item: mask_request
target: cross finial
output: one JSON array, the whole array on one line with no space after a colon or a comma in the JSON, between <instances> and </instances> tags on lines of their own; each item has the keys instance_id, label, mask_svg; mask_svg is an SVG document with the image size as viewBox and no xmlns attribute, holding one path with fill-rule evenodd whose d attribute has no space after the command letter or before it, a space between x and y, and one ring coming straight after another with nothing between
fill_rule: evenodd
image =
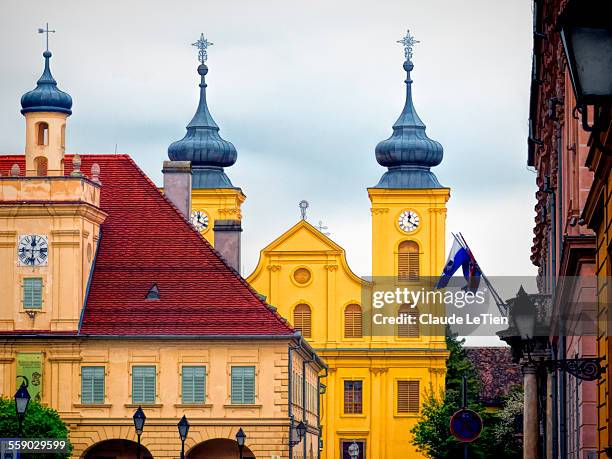
<instances>
[{"instance_id":1,"label":"cross finial","mask_svg":"<svg viewBox=\"0 0 612 459\"><path fill-rule=\"evenodd\" d=\"M309 206L309 205L308 201L304 200L303 200L299 202L299 206L302 220L307 220L306 211Z\"/></svg>"},{"instance_id":2,"label":"cross finial","mask_svg":"<svg viewBox=\"0 0 612 459\"><path fill-rule=\"evenodd\" d=\"M38 33L43 34L41 33L45 33L46 35L46 50L48 53L49 49L49 33L53 33L57 32L54 30L50 30L49 28L49 25L50 24L46 23L45 28L38 28Z\"/></svg>"},{"instance_id":3,"label":"cross finial","mask_svg":"<svg viewBox=\"0 0 612 459\"><path fill-rule=\"evenodd\" d=\"M202 65L206 63L208 57L207 52L208 47L213 45L213 43L208 41L204 36L202 32L200 38L195 42L191 44L197 48L198 48L198 59Z\"/></svg>"},{"instance_id":4,"label":"cross finial","mask_svg":"<svg viewBox=\"0 0 612 459\"><path fill-rule=\"evenodd\" d=\"M406 35L401 39L396 42L402 44L404 48L405 58L407 61L411 62L413 54L413 48L415 44L420 43L420 41L416 40L410 33L408 29Z\"/></svg>"}]
</instances>

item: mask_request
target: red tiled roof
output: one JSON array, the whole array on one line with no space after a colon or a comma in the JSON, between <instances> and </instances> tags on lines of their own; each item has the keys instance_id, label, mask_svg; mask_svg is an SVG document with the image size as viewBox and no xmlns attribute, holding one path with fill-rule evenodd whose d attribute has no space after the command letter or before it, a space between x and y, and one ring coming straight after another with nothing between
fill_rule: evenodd
<instances>
[{"instance_id":1,"label":"red tiled roof","mask_svg":"<svg viewBox=\"0 0 612 459\"><path fill-rule=\"evenodd\" d=\"M82 155L82 171L88 175L94 162L100 165L101 197L101 208L109 215L102 225L102 235L80 329L81 335L196 335L200 336L223 335L267 335L292 336L294 332L277 313L272 312L241 277L224 263L207 241L194 229L127 155ZM16 162L24 172L24 157L20 155L0 156L0 174L6 176ZM145 300L145 296L154 283L159 287L160 300ZM72 164L71 157L67 155L66 164ZM72 171L67 166L65 174Z\"/></svg>"},{"instance_id":2,"label":"red tiled roof","mask_svg":"<svg viewBox=\"0 0 612 459\"><path fill-rule=\"evenodd\" d=\"M482 384L480 399L484 404L491 405L497 405L502 403L504 398L513 387L522 385L523 380L521 371L519 365L512 362L511 351L509 347L466 347L467 356L479 374Z\"/></svg>"}]
</instances>

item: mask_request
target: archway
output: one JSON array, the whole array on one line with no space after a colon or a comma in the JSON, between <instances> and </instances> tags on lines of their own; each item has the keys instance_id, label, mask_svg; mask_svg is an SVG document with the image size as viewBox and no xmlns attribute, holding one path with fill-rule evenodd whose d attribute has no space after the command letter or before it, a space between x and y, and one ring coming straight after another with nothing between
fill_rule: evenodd
<instances>
[{"instance_id":1,"label":"archway","mask_svg":"<svg viewBox=\"0 0 612 459\"><path fill-rule=\"evenodd\" d=\"M137 457L137 443L129 440L117 439L113 439L111 440L106 440L95 444L85 451L82 456L82 459L133 459ZM152 456L148 449L141 445L140 455L141 459L152 459Z\"/></svg>"},{"instance_id":2,"label":"archway","mask_svg":"<svg viewBox=\"0 0 612 459\"><path fill-rule=\"evenodd\" d=\"M239 450L237 442L235 440L218 438L205 441L193 447L186 455L186 459L239 459ZM243 459L254 459L255 455L251 452L249 448L245 446L243 450Z\"/></svg>"}]
</instances>

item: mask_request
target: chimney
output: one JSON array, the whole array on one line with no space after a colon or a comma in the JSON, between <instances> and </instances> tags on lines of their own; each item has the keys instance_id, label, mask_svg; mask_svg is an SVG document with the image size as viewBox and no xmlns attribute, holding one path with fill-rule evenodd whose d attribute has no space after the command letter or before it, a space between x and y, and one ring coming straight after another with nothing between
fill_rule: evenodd
<instances>
[{"instance_id":1,"label":"chimney","mask_svg":"<svg viewBox=\"0 0 612 459\"><path fill-rule=\"evenodd\" d=\"M240 220L216 220L213 227L214 233L214 247L222 256L225 259L226 263L240 274L241 252L241 235L242 229Z\"/></svg>"},{"instance_id":2,"label":"chimney","mask_svg":"<svg viewBox=\"0 0 612 459\"><path fill-rule=\"evenodd\" d=\"M164 161L162 170L164 191L165 196L176 206L186 219L190 219L191 205L191 182L192 178L191 165L191 161Z\"/></svg>"}]
</instances>

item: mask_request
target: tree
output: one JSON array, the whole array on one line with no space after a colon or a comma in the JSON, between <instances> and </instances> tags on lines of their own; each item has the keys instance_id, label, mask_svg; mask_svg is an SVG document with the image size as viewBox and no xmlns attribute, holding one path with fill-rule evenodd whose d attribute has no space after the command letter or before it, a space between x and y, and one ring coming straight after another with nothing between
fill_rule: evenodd
<instances>
[{"instance_id":1,"label":"tree","mask_svg":"<svg viewBox=\"0 0 612 459\"><path fill-rule=\"evenodd\" d=\"M68 439L68 429L57 412L51 408L45 407L31 399L23 423L23 433L22 438L55 439ZM18 422L14 400L5 398L0 398L0 430L3 438L17 438L18 434ZM31 455L37 459L56 458L66 458L70 457L70 451L63 454L41 454ZM22 454L22 458L30 455Z\"/></svg>"},{"instance_id":2,"label":"tree","mask_svg":"<svg viewBox=\"0 0 612 459\"><path fill-rule=\"evenodd\" d=\"M447 363L447 371L445 391L437 394L430 390L424 403L420 420L412 430L413 438L412 443L424 454L433 459L455 459L463 455L464 444L458 441L450 434L449 423L451 415L462 407L461 387L463 374L468 378L468 407L478 413L483 421L483 430L479 438L468 445L471 458L519 459L522 453L513 429L517 413L517 398L513 395L500 414L486 412L477 399L482 384L463 346L465 340L459 340L447 330L447 347L450 353ZM522 412L522 399L520 399L521 407L518 411ZM510 424L502 428L503 423Z\"/></svg>"}]
</instances>

